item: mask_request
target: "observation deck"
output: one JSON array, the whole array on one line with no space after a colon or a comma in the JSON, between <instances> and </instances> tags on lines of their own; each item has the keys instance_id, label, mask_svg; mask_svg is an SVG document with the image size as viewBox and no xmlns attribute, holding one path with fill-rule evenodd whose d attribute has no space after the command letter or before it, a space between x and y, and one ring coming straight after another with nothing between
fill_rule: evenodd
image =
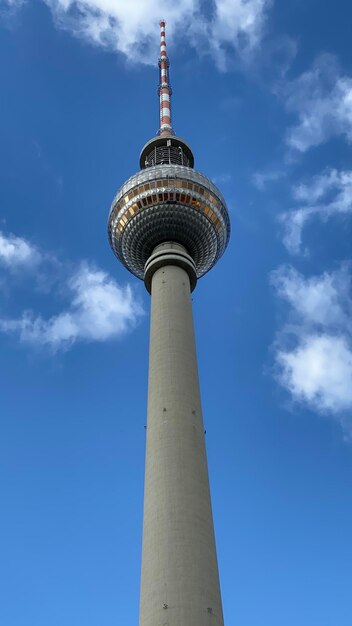
<instances>
[{"instance_id":1,"label":"observation deck","mask_svg":"<svg viewBox=\"0 0 352 626\"><path fill-rule=\"evenodd\" d=\"M147 163L146 167L128 179L122 186L114 198L109 215L108 230L110 244L117 258L138 278L143 279L146 262L157 245L167 241L173 241L184 246L194 261L198 279L212 268L225 251L230 235L230 223L225 202L219 190L207 177L188 166L171 162L154 165ZM145 164L146 159L160 147L168 148L166 138L160 138L160 144L154 145L158 141L158 137L147 144L151 150L142 149L141 159ZM169 160L176 159L174 153ZM176 157L180 154L176 149Z\"/></svg>"}]
</instances>

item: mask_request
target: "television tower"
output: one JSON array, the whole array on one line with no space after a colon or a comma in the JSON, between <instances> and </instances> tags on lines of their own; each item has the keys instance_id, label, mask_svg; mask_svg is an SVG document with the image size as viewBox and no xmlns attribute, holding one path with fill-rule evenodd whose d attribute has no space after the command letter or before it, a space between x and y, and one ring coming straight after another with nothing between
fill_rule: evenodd
<instances>
[{"instance_id":1,"label":"television tower","mask_svg":"<svg viewBox=\"0 0 352 626\"><path fill-rule=\"evenodd\" d=\"M205 176L193 169L194 159L190 146L173 132L171 112L171 91L165 35L165 21L160 21L160 130L143 148L140 157L141 170L126 181L115 196L110 212L108 228L110 245L117 258L136 276L144 281L146 288L151 295L151 313L146 454L140 614L139 626L224 626L212 515L193 323L191 293L195 288L198 279L212 268L224 252L230 236L230 225L226 204L217 187Z\"/></svg>"}]
</instances>

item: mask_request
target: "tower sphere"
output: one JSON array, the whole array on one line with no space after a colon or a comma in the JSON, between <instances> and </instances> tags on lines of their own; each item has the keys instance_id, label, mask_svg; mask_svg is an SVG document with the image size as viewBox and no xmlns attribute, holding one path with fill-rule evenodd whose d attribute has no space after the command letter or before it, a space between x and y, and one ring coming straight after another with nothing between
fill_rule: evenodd
<instances>
[{"instance_id":1,"label":"tower sphere","mask_svg":"<svg viewBox=\"0 0 352 626\"><path fill-rule=\"evenodd\" d=\"M230 224L225 202L219 190L209 179L191 167L191 152L186 152L184 142L173 137L159 137L148 143L149 150L145 160L147 166L126 181L115 196L111 207L109 219L109 241L114 252L123 264L136 276L143 279L145 265L153 250L157 245L166 241L173 241L183 245L194 261L198 279L211 269L223 253L227 245L230 232Z\"/></svg>"}]
</instances>

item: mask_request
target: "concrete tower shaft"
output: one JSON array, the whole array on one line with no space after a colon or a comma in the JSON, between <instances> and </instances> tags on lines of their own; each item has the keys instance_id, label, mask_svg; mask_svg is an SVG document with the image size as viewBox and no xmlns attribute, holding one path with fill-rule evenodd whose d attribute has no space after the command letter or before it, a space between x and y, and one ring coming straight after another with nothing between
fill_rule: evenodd
<instances>
[{"instance_id":1,"label":"concrete tower shaft","mask_svg":"<svg viewBox=\"0 0 352 626\"><path fill-rule=\"evenodd\" d=\"M166 243L157 247L147 267L148 282L151 280L151 312L147 436L140 615L140 626L223 626L223 619L210 497L203 422L199 386L192 312L191 289L196 279L194 263L183 247L176 244Z\"/></svg>"},{"instance_id":2,"label":"concrete tower shaft","mask_svg":"<svg viewBox=\"0 0 352 626\"><path fill-rule=\"evenodd\" d=\"M186 142L175 135L172 127L168 57L166 51L165 24L162 20L160 46L160 128L157 135L145 144L140 155L140 170L123 184L113 200L109 216L108 235L113 252L132 274L143 280L151 298L151 312L147 435L140 612L140 626L223 626L222 608L212 515L192 313L191 294L198 280L215 265L226 249L230 234L230 222L225 201L219 190L207 177L193 169L194 159L192 151Z\"/></svg>"}]
</instances>

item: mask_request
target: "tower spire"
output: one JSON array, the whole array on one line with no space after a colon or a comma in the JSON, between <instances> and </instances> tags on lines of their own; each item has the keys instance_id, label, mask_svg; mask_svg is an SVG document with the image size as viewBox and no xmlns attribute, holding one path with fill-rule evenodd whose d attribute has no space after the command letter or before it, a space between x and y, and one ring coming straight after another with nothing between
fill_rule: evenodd
<instances>
[{"instance_id":1,"label":"tower spire","mask_svg":"<svg viewBox=\"0 0 352 626\"><path fill-rule=\"evenodd\" d=\"M160 50L159 65L160 71L159 90L158 90L160 101L160 128L158 134L162 136L171 135L175 134L172 127L171 110L171 97L172 91L169 80L169 61L166 48L166 39L165 28L166 24L165 20L160 20Z\"/></svg>"}]
</instances>

